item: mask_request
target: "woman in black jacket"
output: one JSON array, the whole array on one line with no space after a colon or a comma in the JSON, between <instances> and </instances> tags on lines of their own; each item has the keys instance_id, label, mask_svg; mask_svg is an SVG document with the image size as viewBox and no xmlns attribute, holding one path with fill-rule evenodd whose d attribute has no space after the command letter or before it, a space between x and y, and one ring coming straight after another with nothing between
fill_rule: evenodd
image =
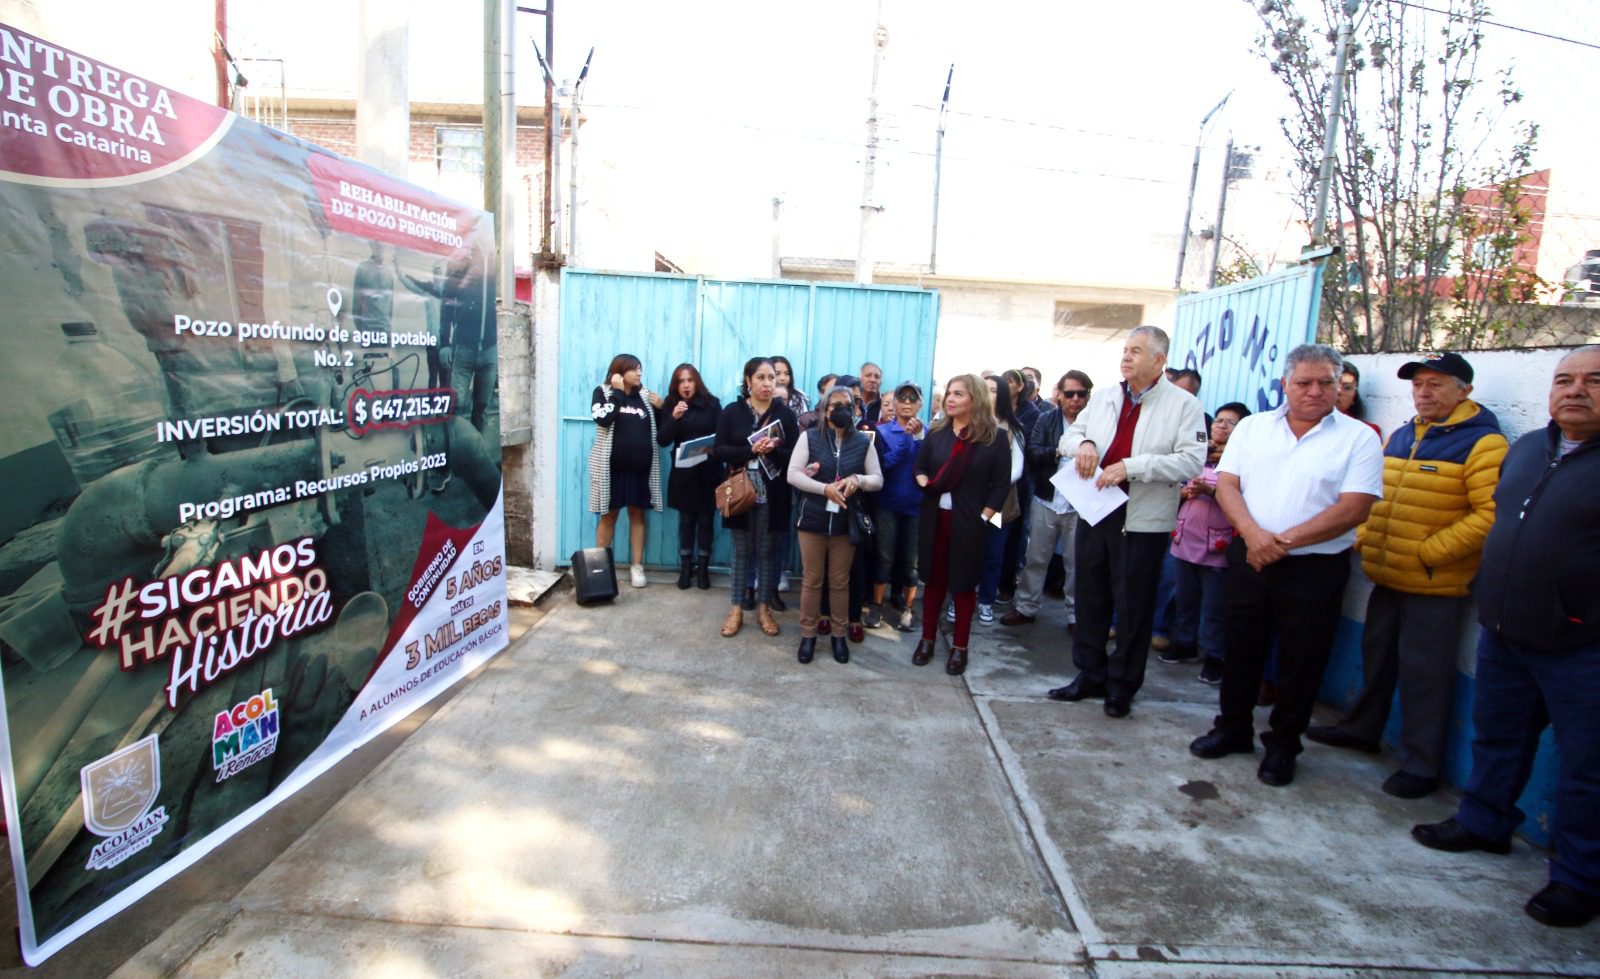
<instances>
[{"instance_id":1,"label":"woman in black jacket","mask_svg":"<svg viewBox=\"0 0 1600 979\"><path fill-rule=\"evenodd\" d=\"M702 590L709 589L709 566L714 534L715 488L724 478L724 466L710 457L688 467L677 465L678 451L685 442L715 434L722 407L719 400L706 391L700 374L693 365L684 362L674 369L658 428L658 441L662 446L672 445L674 464L668 480L666 505L679 512L679 544L680 572L676 587L687 590L693 575L695 585Z\"/></svg>"},{"instance_id":2,"label":"woman in black jacket","mask_svg":"<svg viewBox=\"0 0 1600 979\"><path fill-rule=\"evenodd\" d=\"M733 562L731 580L732 607L720 631L724 637L736 636L742 625L742 595L752 563L756 569L757 621L764 635L778 636L779 627L770 610L775 593L777 534L788 526L791 509L786 469L798 436L796 417L785 404L775 398L776 377L770 358L756 357L745 364L739 398L724 409L718 423L712 457L733 470L745 468L757 493L757 505L741 514L722 520L733 536ZM759 431L763 437L752 439Z\"/></svg>"},{"instance_id":3,"label":"woman in black jacket","mask_svg":"<svg viewBox=\"0 0 1600 979\"><path fill-rule=\"evenodd\" d=\"M948 590L954 600L956 616L946 672L955 676L965 671L970 626L990 535L1001 532L990 521L1004 506L1011 484L1011 455L1008 437L999 430L985 381L971 374L952 378L945 388L942 417L932 426L918 453L914 477L925 493L919 520L919 574L924 582L923 635L913 655L914 665L925 665L933 658L938 616Z\"/></svg>"}]
</instances>

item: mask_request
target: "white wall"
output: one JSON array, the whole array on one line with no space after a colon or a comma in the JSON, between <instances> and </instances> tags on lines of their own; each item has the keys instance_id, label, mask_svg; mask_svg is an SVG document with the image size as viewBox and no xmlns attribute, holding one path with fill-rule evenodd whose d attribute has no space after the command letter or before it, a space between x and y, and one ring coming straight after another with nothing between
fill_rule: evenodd
<instances>
[{"instance_id":1,"label":"white wall","mask_svg":"<svg viewBox=\"0 0 1600 979\"><path fill-rule=\"evenodd\" d=\"M1103 340L1057 337L1054 322L1057 301L1124 303L1144 303L1143 323L1157 325L1170 331L1176 301L1153 293L1096 293L1092 288L1018 284L965 288L940 285L940 317L934 363L935 378L939 384L957 374L1033 366L1040 368L1047 386L1068 369L1078 369L1090 375L1097 385L1120 381L1119 364L1125 336L1119 333Z\"/></svg>"},{"instance_id":2,"label":"white wall","mask_svg":"<svg viewBox=\"0 0 1600 979\"><path fill-rule=\"evenodd\" d=\"M158 14L151 5L120 0L0 0L0 20L61 46L208 103L216 103L216 78L213 52L214 0L162 0Z\"/></svg>"}]
</instances>

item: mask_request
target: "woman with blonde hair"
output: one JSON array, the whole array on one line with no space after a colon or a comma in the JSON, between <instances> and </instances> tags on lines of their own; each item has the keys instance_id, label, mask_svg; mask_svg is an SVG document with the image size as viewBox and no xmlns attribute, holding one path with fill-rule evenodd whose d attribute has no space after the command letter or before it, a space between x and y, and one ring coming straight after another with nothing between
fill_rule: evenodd
<instances>
[{"instance_id":1,"label":"woman with blonde hair","mask_svg":"<svg viewBox=\"0 0 1600 979\"><path fill-rule=\"evenodd\" d=\"M1000 532L992 521L1004 506L1011 484L1010 440L999 431L987 385L981 378L968 374L952 378L944 389L942 417L932 425L916 457L915 480L925 491L919 522L919 573L924 583L922 636L913 655L914 665L926 665L934 656L938 614L948 591L954 603L956 614L946 672L954 676L964 672L968 659L968 639L989 536Z\"/></svg>"}]
</instances>

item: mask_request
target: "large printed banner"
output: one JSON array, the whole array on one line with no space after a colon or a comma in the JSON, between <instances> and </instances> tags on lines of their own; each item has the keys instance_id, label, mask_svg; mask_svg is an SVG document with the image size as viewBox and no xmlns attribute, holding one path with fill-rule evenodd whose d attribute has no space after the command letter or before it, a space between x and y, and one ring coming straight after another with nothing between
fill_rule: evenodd
<instances>
[{"instance_id":1,"label":"large printed banner","mask_svg":"<svg viewBox=\"0 0 1600 979\"><path fill-rule=\"evenodd\" d=\"M0 25L0 289L7 321L0 335L0 462L6 494L0 521L0 765L25 959L32 965L168 879L341 758L503 648L507 643L491 225L487 215L13 28Z\"/></svg>"},{"instance_id":2,"label":"large printed banner","mask_svg":"<svg viewBox=\"0 0 1600 979\"><path fill-rule=\"evenodd\" d=\"M1287 355L1295 346L1315 340L1321 292L1322 262L1311 262L1240 283L1179 298L1168 366L1198 369L1203 376L1202 398L1208 412L1231 401L1240 401L1255 411L1270 411L1283 403L1282 378Z\"/></svg>"}]
</instances>

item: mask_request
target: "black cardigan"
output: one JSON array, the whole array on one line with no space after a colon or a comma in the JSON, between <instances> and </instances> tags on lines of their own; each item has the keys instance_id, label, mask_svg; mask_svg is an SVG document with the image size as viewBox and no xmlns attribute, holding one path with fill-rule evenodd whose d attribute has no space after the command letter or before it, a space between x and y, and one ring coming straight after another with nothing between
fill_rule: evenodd
<instances>
[{"instance_id":1,"label":"black cardigan","mask_svg":"<svg viewBox=\"0 0 1600 979\"><path fill-rule=\"evenodd\" d=\"M982 519L982 510L987 508L999 513L1004 506L1011 486L1010 436L1000 430L988 445L970 444L967 450L973 454L963 479L952 491L952 525L949 549L948 586L952 593L969 591L977 587L982 575L987 535L1000 531ZM919 575L925 583L933 569L934 538L940 513L938 492L925 487L919 522ZM955 445L955 435L949 427L929 433L918 451L914 472L932 479L949 458Z\"/></svg>"},{"instance_id":2,"label":"black cardigan","mask_svg":"<svg viewBox=\"0 0 1600 979\"><path fill-rule=\"evenodd\" d=\"M778 474L768 482L769 529L775 533L788 527L791 511L791 494L786 478L788 463L799 436L796 416L786 405L775 398L758 421L763 427L775 420L780 423L783 434L782 443L767 457ZM724 408L718 422L712 457L732 470L745 467L753 455L748 439L759 425L747 400L741 397ZM747 529L749 511L723 520L723 525L730 529Z\"/></svg>"},{"instance_id":3,"label":"black cardigan","mask_svg":"<svg viewBox=\"0 0 1600 979\"><path fill-rule=\"evenodd\" d=\"M683 469L675 466L676 448L684 442L715 434L722 411L720 401L708 393L703 393L700 398L687 402L689 407L681 419L674 419L670 408L665 405L659 413L657 441L664 446L672 446L674 450L667 488L667 505L676 510L704 510L715 508L714 489L725 477L725 468L714 456L696 466Z\"/></svg>"}]
</instances>

